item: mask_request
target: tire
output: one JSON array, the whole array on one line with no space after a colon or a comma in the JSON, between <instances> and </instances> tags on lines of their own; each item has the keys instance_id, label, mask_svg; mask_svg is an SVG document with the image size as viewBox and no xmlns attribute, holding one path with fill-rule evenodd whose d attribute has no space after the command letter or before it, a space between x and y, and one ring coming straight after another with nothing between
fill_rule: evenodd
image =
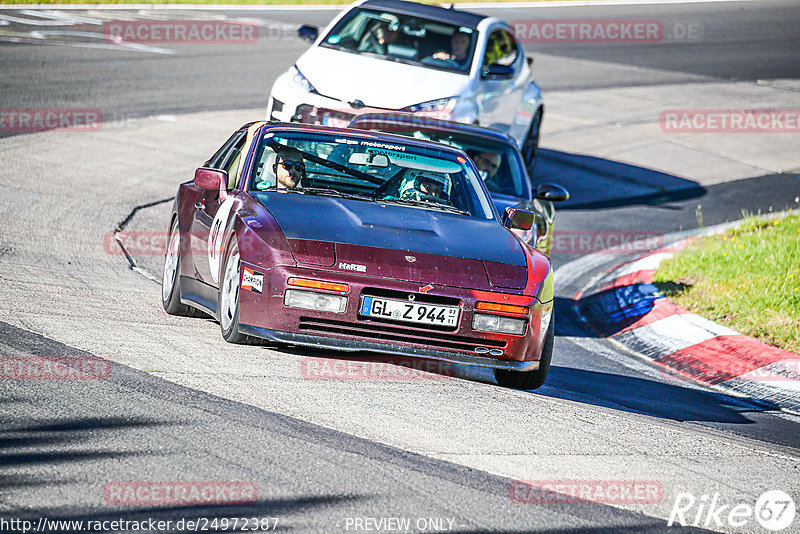
<instances>
[{"instance_id":1,"label":"tire","mask_svg":"<svg viewBox=\"0 0 800 534\"><path fill-rule=\"evenodd\" d=\"M541 126L543 117L543 110L539 108L533 118L521 150L522 156L529 174L532 178L539 152L539 142L541 130Z\"/></svg>"},{"instance_id":2,"label":"tire","mask_svg":"<svg viewBox=\"0 0 800 534\"><path fill-rule=\"evenodd\" d=\"M237 344L255 344L260 343L258 339L239 332L239 301L241 274L241 263L237 238L235 233L231 238L226 249L225 261L223 263L220 275L220 288L218 292L218 303L217 307L222 336L227 342Z\"/></svg>"},{"instance_id":3,"label":"tire","mask_svg":"<svg viewBox=\"0 0 800 534\"><path fill-rule=\"evenodd\" d=\"M171 315L195 317L201 314L195 309L187 305L181 303L180 298L181 291L180 284L180 268L181 262L180 247L181 241L177 218L173 218L168 239L168 245L165 254L164 268L162 276L162 304L165 311Z\"/></svg>"},{"instance_id":4,"label":"tire","mask_svg":"<svg viewBox=\"0 0 800 534\"><path fill-rule=\"evenodd\" d=\"M552 359L554 340L554 316L551 318L540 360L539 369L532 371L518 371L499 369L494 370L495 377L499 385L510 388L525 390L533 390L542 386L546 379Z\"/></svg>"}]
</instances>

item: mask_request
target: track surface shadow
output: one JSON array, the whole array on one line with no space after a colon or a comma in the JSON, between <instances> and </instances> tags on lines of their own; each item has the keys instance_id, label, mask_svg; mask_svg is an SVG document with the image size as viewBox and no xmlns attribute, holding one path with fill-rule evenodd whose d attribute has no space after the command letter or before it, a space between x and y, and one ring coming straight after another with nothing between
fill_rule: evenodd
<instances>
[{"instance_id":1,"label":"track surface shadow","mask_svg":"<svg viewBox=\"0 0 800 534\"><path fill-rule=\"evenodd\" d=\"M635 205L657 205L700 197L706 193L706 189L695 182L658 171L598 157L574 154L541 148L533 178L534 183L554 182L564 186L570 191L570 200L558 204L558 210L579 210L613 208Z\"/></svg>"}]
</instances>

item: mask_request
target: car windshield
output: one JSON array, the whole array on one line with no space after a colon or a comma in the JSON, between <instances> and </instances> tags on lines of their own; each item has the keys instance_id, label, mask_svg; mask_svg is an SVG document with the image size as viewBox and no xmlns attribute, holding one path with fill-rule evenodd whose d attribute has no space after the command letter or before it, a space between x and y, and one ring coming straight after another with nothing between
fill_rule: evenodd
<instances>
[{"instance_id":1,"label":"car windshield","mask_svg":"<svg viewBox=\"0 0 800 534\"><path fill-rule=\"evenodd\" d=\"M474 162L488 190L492 193L516 197L525 197L528 183L519 151L510 144L491 140L483 137L455 131L440 131L409 124L398 124L378 120L352 124L354 128L367 129L408 136L416 139L440 142L460 149L467 153Z\"/></svg>"},{"instance_id":2,"label":"car windshield","mask_svg":"<svg viewBox=\"0 0 800 534\"><path fill-rule=\"evenodd\" d=\"M471 27L453 25L411 16L367 9L354 9L339 21L323 40L319 46L338 49L348 52L369 55L382 59L468 74L471 66L477 31Z\"/></svg>"},{"instance_id":3,"label":"car windshield","mask_svg":"<svg viewBox=\"0 0 800 534\"><path fill-rule=\"evenodd\" d=\"M402 143L332 133L285 131L270 131L260 142L249 187L251 192L332 196L362 201L393 203L421 209L455 213L488 219L494 218L493 206L481 186L481 179L475 172L468 159L451 151Z\"/></svg>"}]
</instances>

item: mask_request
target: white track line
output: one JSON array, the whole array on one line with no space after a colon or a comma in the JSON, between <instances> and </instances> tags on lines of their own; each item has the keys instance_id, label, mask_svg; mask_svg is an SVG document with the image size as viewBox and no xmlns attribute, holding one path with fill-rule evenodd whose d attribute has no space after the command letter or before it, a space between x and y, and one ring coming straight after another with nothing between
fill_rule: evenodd
<instances>
[{"instance_id":1,"label":"white track line","mask_svg":"<svg viewBox=\"0 0 800 534\"><path fill-rule=\"evenodd\" d=\"M65 22L71 24L83 24L102 25L103 21L95 18L73 15L54 10L24 10L19 13L24 15L45 18Z\"/></svg>"},{"instance_id":2,"label":"white track line","mask_svg":"<svg viewBox=\"0 0 800 534\"><path fill-rule=\"evenodd\" d=\"M11 22L24 25L45 26L63 26L72 24L64 21L46 20L25 18L17 17L6 15L0 15L0 20Z\"/></svg>"},{"instance_id":3,"label":"white track line","mask_svg":"<svg viewBox=\"0 0 800 534\"><path fill-rule=\"evenodd\" d=\"M44 34L49 32L31 32L26 35L8 36L4 36L0 35L0 42L6 42L18 44L27 44L89 48L152 53L163 54L176 54L173 50L154 47L136 43L129 43L121 42L117 44L107 43L94 43L74 41L62 41L46 39Z\"/></svg>"}]
</instances>

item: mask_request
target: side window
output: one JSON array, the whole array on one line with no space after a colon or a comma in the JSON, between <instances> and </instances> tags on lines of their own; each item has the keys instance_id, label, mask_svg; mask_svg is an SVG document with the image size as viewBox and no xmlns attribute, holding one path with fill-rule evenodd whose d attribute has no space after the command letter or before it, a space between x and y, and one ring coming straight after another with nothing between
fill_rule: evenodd
<instances>
[{"instance_id":1,"label":"side window","mask_svg":"<svg viewBox=\"0 0 800 534\"><path fill-rule=\"evenodd\" d=\"M235 187L237 183L240 170L242 163L243 149L246 139L246 132L244 132L235 142L221 164L220 169L226 172L228 176L227 190Z\"/></svg>"},{"instance_id":2,"label":"side window","mask_svg":"<svg viewBox=\"0 0 800 534\"><path fill-rule=\"evenodd\" d=\"M486 66L494 64L498 64L508 66L512 66L516 60L518 55L518 50L516 42L513 36L507 31L503 29L496 29L488 36L483 65Z\"/></svg>"},{"instance_id":3,"label":"side window","mask_svg":"<svg viewBox=\"0 0 800 534\"><path fill-rule=\"evenodd\" d=\"M230 153L232 149L246 134L246 130L239 130L232 135L226 142L204 165L207 167L220 170L224 170L223 165Z\"/></svg>"}]
</instances>

